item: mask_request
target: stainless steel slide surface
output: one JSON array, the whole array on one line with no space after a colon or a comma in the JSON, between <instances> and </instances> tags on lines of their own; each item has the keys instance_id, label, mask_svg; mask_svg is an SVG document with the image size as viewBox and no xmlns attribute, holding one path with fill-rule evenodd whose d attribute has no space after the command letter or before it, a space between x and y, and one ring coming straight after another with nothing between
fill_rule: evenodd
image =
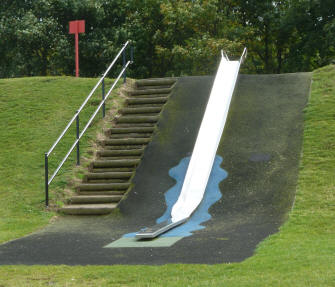
<instances>
[{"instance_id":1,"label":"stainless steel slide surface","mask_svg":"<svg viewBox=\"0 0 335 287\"><path fill-rule=\"evenodd\" d=\"M230 61L223 56L220 63L213 85L209 99L196 141L183 185L182 190L177 202L173 207L171 212L172 222L176 222L191 216L202 200L212 168L214 160L221 137L226 121L240 66L246 51L245 49L240 61Z\"/></svg>"},{"instance_id":2,"label":"stainless steel slide surface","mask_svg":"<svg viewBox=\"0 0 335 287\"><path fill-rule=\"evenodd\" d=\"M148 228L137 233L136 238L141 239L145 239L153 238L187 221L188 219L197 208L203 199L216 154L225 125L229 110L229 107L236 83L240 66L246 54L246 48L239 61L231 61L222 54L221 60L212 88L200 128L198 134L179 198L172 208L170 220L159 224L155 227Z\"/></svg>"}]
</instances>

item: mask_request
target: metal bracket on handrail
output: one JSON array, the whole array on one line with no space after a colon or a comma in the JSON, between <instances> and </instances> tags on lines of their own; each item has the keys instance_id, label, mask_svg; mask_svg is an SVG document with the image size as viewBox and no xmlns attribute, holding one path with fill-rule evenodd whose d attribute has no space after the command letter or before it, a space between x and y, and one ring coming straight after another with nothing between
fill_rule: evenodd
<instances>
[{"instance_id":1,"label":"metal bracket on handrail","mask_svg":"<svg viewBox=\"0 0 335 287\"><path fill-rule=\"evenodd\" d=\"M76 112L60 135L49 150L45 155L45 201L47 208L49 204L49 196L48 192L50 183L51 183L75 147L77 147L77 165L81 164L80 163L79 144L81 138L84 134L90 125L101 108L102 108L103 117L105 114L105 103L114 88L119 80L123 76L125 81L126 74L126 70L129 65L133 63L133 49L131 46L130 55L130 60L126 64L125 56L126 58L125 50L130 42L128 40L123 46L112 62L107 69L98 82L91 91L80 107ZM76 121L76 139L75 141L52 175L49 180L49 164L48 159L50 155L60 141L68 130L74 121ZM102 84L102 99L99 105L81 132L80 133L79 126L79 115L100 84ZM107 75L122 53L123 57L123 68L114 82L112 86L105 96L105 86L104 80Z\"/></svg>"}]
</instances>

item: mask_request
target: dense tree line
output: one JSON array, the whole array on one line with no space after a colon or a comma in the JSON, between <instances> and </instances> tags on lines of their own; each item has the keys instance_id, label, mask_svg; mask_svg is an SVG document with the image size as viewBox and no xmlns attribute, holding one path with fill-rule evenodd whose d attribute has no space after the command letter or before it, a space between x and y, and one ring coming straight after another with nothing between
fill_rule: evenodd
<instances>
[{"instance_id":1,"label":"dense tree line","mask_svg":"<svg viewBox=\"0 0 335 287\"><path fill-rule=\"evenodd\" d=\"M135 48L135 61L131 72L133 77L148 77L152 76L208 74L215 70L221 49L225 50L230 57L238 57L245 45L248 49L248 58L244 66L244 72L269 73L308 71L331 62L335 54L335 4L333 0L142 0L2 0L0 14L0 77L7 77L41 75L74 75L74 36L68 34L68 22L77 19L86 19L86 33L80 35L80 60L81 76L96 76L101 74L127 38L131 40Z\"/></svg>"}]
</instances>

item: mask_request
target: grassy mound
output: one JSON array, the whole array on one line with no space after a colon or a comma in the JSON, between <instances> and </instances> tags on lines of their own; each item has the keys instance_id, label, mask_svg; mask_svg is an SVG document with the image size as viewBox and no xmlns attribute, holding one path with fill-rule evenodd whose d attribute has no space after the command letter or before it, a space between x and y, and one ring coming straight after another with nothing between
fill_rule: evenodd
<instances>
[{"instance_id":1,"label":"grassy mound","mask_svg":"<svg viewBox=\"0 0 335 287\"><path fill-rule=\"evenodd\" d=\"M335 286L335 280L335 145L335 116L335 66L328 66L314 72L311 99L305 111L305 125L303 151L295 205L289 219L277 234L270 237L260 244L255 255L242 263L234 264L224 264L208 266L202 265L129 266L83 266L79 267L59 266L4 266L0 267L0 285L9 286L42 286L46 285L61 286ZM38 224L48 221L48 217L40 211L40 202L36 201L23 200L22 208L32 210L30 217L37 219ZM7 199L3 200L1 211L5 207L12 205L19 199L12 195ZM14 211L9 214L8 220L20 220L27 215L28 211L21 211L16 218ZM4 179L13 187L22 181L11 173L9 178ZM31 184L36 181L36 187L42 188L41 180L42 170L38 179L32 177ZM14 154L7 153L5 158L1 157L3 162L9 161ZM38 162L41 156L37 154L32 156ZM20 133L16 127L12 133ZM21 140L17 145L26 145Z\"/></svg>"},{"instance_id":2,"label":"grassy mound","mask_svg":"<svg viewBox=\"0 0 335 287\"><path fill-rule=\"evenodd\" d=\"M0 80L0 128L1 132L0 147L0 242L10 240L27 234L45 225L55 213L45 211L44 204L44 153L49 149L96 83L98 79L91 79L67 77L37 77L35 78L6 79ZM71 177L70 167L74 166L75 150L64 167L51 185L52 203L56 202L58 197ZM73 125L68 132L61 143L50 156L50 175L60 162L75 139L75 125ZM96 108L101 99L101 92L99 88L89 102L87 106L80 115L82 128L89 117ZM96 128L88 130L88 135L83 138L81 149L84 156L89 141L96 132ZM100 113L95 121L102 119ZM111 81L107 80L106 90ZM108 108L112 108L109 101Z\"/></svg>"}]
</instances>

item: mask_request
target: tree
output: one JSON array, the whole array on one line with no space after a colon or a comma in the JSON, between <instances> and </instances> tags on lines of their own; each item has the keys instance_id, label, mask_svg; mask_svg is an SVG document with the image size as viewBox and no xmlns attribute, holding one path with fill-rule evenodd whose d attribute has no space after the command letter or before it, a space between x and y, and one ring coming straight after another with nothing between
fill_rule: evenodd
<instances>
[{"instance_id":1,"label":"tree","mask_svg":"<svg viewBox=\"0 0 335 287\"><path fill-rule=\"evenodd\" d=\"M3 0L0 12L0 77L9 77L31 75L43 75L74 74L74 37L68 34L68 21L86 19L86 33L80 35L80 75L85 76L98 76L103 72L125 41L130 39L135 49L135 61L129 74L134 77L146 77L172 75L191 75L212 74L217 66L221 48L233 58L239 57L245 45L248 49L248 57L242 68L243 72L270 73L309 71L332 61L334 57L335 7L332 0L188 0L112 0ZM121 69L115 69L113 76ZM122 67L120 61L117 68Z\"/></svg>"},{"instance_id":2,"label":"tree","mask_svg":"<svg viewBox=\"0 0 335 287\"><path fill-rule=\"evenodd\" d=\"M242 50L242 43L236 38L231 37L231 34L239 34L239 29L231 18L220 9L218 0L197 0L191 1L171 0L163 2L160 7L161 11L163 24L160 29L156 31L155 38L156 66L160 69L156 74L179 75L192 75L209 74L213 73L216 68L221 48L234 57L240 54Z\"/></svg>"}]
</instances>

